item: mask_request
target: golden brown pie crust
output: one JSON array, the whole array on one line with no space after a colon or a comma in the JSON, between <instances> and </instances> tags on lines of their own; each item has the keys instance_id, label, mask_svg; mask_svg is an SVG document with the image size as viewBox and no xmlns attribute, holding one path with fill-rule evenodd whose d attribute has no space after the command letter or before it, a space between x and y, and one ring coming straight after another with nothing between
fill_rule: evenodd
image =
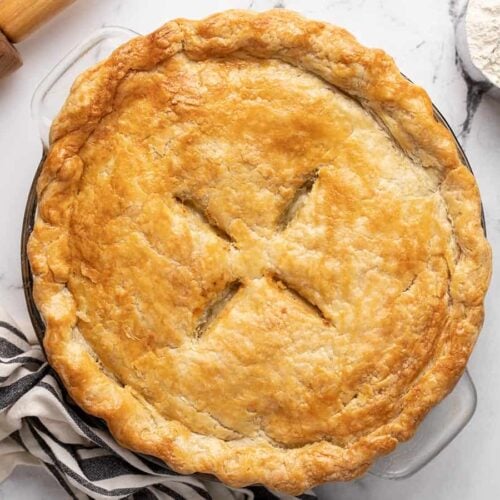
<instances>
[{"instance_id":1,"label":"golden brown pie crust","mask_svg":"<svg viewBox=\"0 0 500 500\"><path fill-rule=\"evenodd\" d=\"M28 250L34 277L34 297L46 323L45 346L49 360L80 407L106 421L116 440L131 449L157 456L182 473L207 472L234 486L258 483L294 494L325 481L352 479L365 471L376 458L412 436L424 415L452 389L465 367L483 319L483 300L491 273L490 250L482 232L479 193L471 173L460 162L452 136L435 118L427 93L401 76L393 60L382 51L361 46L347 31L282 10L264 12L228 11L200 21L175 20L148 36L132 40L78 78L51 132L52 144L38 182L39 210Z\"/></svg>"}]
</instances>

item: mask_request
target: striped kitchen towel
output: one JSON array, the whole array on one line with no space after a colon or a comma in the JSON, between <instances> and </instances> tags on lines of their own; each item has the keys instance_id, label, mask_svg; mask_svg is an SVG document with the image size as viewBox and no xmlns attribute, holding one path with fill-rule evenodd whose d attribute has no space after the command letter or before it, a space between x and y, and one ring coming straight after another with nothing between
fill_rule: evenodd
<instances>
[{"instance_id":1,"label":"striped kitchen towel","mask_svg":"<svg viewBox=\"0 0 500 500\"><path fill-rule=\"evenodd\" d=\"M55 373L47 363L40 345L32 331L21 332L0 309L0 481L6 478L17 464L37 464L45 466L65 490L70 499L94 499L127 498L136 500L170 499L241 500L260 499L293 498L258 486L238 489L229 488L217 482L202 478L177 474L155 459L137 454L123 448L114 441L101 420L91 417L74 405L59 382ZM315 495L311 491L298 498L314 500Z\"/></svg>"}]
</instances>

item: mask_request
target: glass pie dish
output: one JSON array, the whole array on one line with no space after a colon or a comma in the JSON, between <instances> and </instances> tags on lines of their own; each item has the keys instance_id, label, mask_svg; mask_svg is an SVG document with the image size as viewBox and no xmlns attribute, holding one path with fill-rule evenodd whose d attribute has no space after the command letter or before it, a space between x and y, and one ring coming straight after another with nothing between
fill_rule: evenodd
<instances>
[{"instance_id":1,"label":"glass pie dish","mask_svg":"<svg viewBox=\"0 0 500 500\"><path fill-rule=\"evenodd\" d=\"M37 207L36 192L36 183L49 143L49 131L53 119L61 107L76 76L84 70L105 57L115 48L138 34L131 30L118 27L109 27L97 31L71 51L43 80L34 93L32 104L32 115L38 127L44 150L41 161L34 178L27 202L22 233L22 268L24 289L29 313L35 330L41 341L44 333L44 325L33 300L32 287L32 277L26 251L27 242L32 229ZM475 411L476 403L476 392L470 377L466 371L453 391L437 406L431 411L410 441L399 445L395 451L377 461L369 472L380 477L393 479L407 477L417 472L445 448L448 444L467 424ZM436 119L440 121L451 131L449 126L438 110L434 108ZM470 168L469 163L457 141L457 146L463 163Z\"/></svg>"}]
</instances>

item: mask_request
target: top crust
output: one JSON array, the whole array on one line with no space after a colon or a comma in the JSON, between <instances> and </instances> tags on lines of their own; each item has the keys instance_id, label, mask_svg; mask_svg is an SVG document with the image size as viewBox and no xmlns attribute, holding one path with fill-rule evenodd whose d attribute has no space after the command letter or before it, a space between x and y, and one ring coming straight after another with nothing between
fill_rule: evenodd
<instances>
[{"instance_id":1,"label":"top crust","mask_svg":"<svg viewBox=\"0 0 500 500\"><path fill-rule=\"evenodd\" d=\"M256 483L294 494L325 481L349 480L363 473L376 458L412 436L424 415L452 389L464 369L482 323L484 298L491 273L491 252L482 232L479 193L472 175L460 161L452 135L435 119L427 93L401 76L392 59L380 50L364 48L347 31L281 9L262 13L228 11L200 21L174 20L150 35L134 39L78 78L52 127L50 149L38 182L39 212L27 249L34 276L34 297L46 323L45 346L49 360L78 404L88 412L104 419L117 440L129 448L161 458L180 473L210 472L233 487ZM208 147L220 127L230 146L222 152ZM222 158L228 170L214 176L214 164ZM274 120L286 123L284 138Z\"/></svg>"}]
</instances>

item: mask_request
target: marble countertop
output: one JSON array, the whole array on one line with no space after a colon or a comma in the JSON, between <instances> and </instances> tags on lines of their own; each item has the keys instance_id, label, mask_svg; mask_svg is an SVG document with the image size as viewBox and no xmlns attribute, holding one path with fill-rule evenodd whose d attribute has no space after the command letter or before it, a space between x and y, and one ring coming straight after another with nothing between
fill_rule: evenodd
<instances>
[{"instance_id":1,"label":"marble countertop","mask_svg":"<svg viewBox=\"0 0 500 500\"><path fill-rule=\"evenodd\" d=\"M476 175L482 193L489 239L495 253L500 247L500 101L494 100L482 86L473 83L464 73L455 52L454 28L463 10L463 0L231 0L186 0L182 2L167 2L163 0L80 0L32 37L18 46L26 63L19 71L0 82L0 242L0 303L22 325L28 323L21 281L19 240L25 201L42 149L36 126L30 118L30 99L37 84L68 50L97 28L110 25L126 26L142 33L151 31L164 21L177 17L198 18L228 8L248 8L259 10L284 6L310 17L341 25L357 36L362 43L383 48L395 58L400 68L409 78L425 87L460 139ZM419 473L409 479L392 481L367 476L351 483L327 485L320 492L320 498L342 500L409 500L496 499L500 490L500 392L497 382L500 378L500 334L500 308L494 306L500 292L499 265L497 260L487 300L487 313L483 330L469 364L469 370L478 390L478 408L471 422L443 452ZM38 468L19 467L0 487L0 500L65 499L66 495L44 471Z\"/></svg>"}]
</instances>

